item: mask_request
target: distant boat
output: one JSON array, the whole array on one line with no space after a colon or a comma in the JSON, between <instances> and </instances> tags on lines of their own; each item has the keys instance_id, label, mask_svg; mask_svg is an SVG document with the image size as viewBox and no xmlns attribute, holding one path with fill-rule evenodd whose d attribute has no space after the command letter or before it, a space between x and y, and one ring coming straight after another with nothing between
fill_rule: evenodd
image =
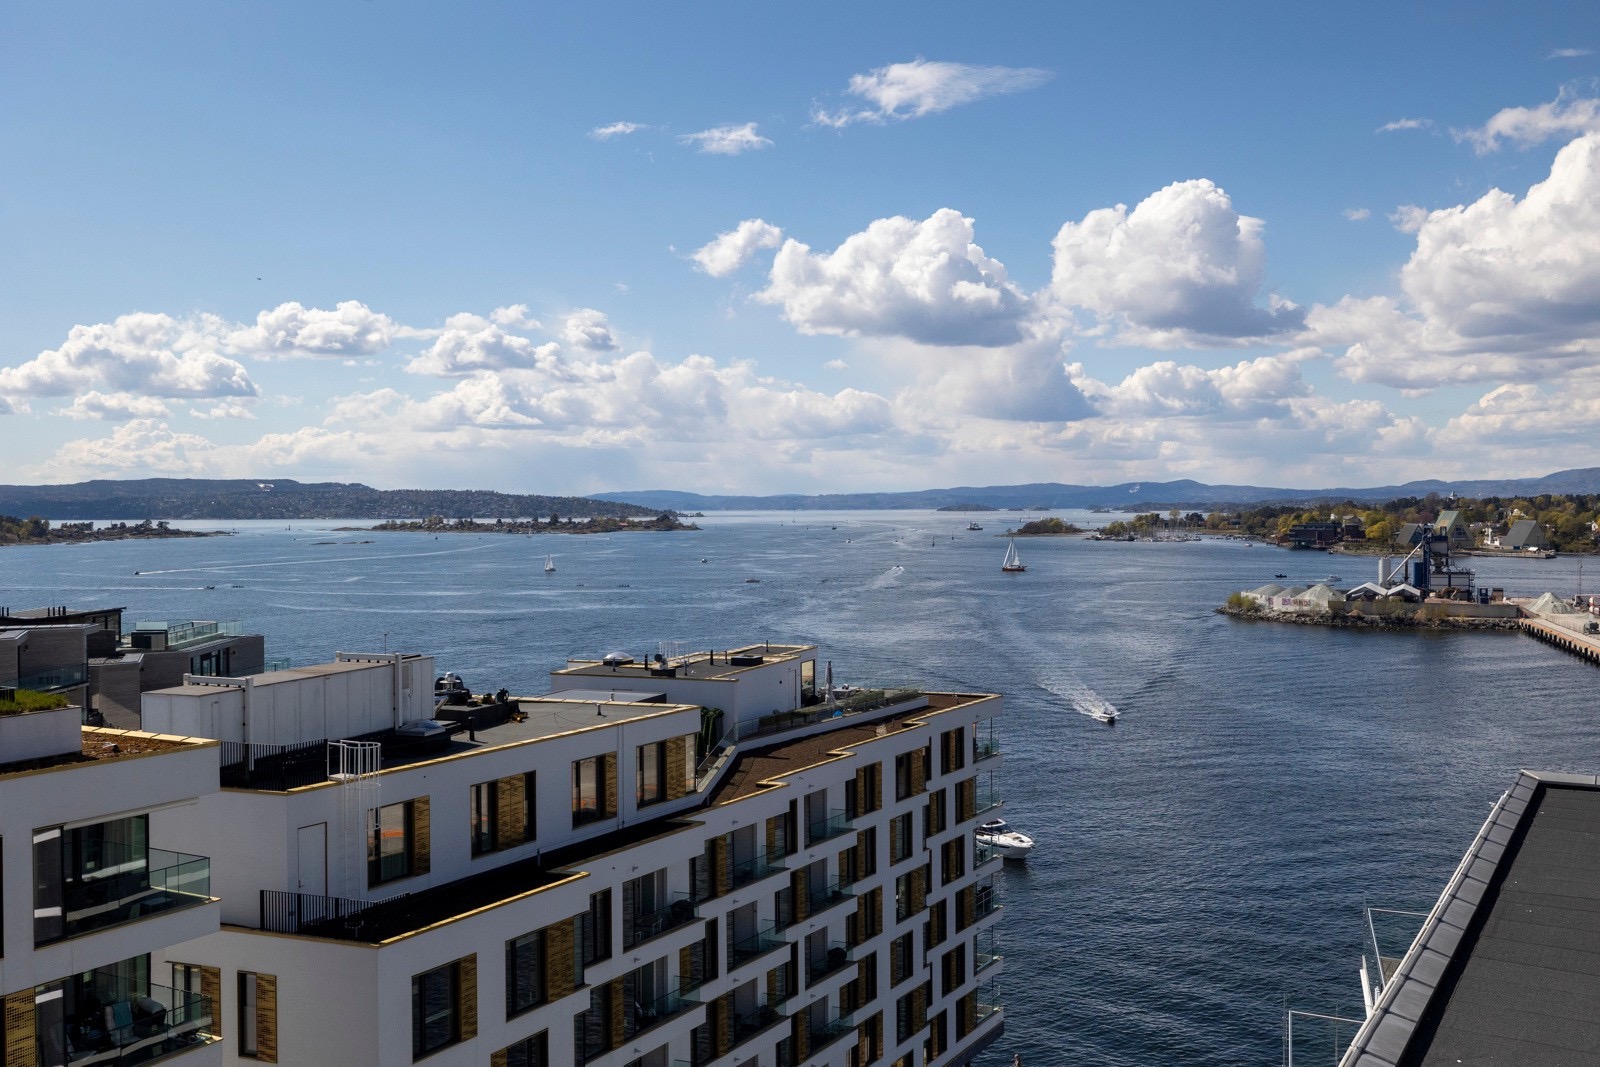
<instances>
[{"instance_id":1,"label":"distant boat","mask_svg":"<svg viewBox=\"0 0 1600 1067\"><path fill-rule=\"evenodd\" d=\"M555 572L556 568L553 559L553 554L547 554L543 567L544 572L548 574Z\"/></svg>"},{"instance_id":2,"label":"distant boat","mask_svg":"<svg viewBox=\"0 0 1600 1067\"><path fill-rule=\"evenodd\" d=\"M976 521L970 521L966 528L969 531L980 531L984 528Z\"/></svg>"},{"instance_id":3,"label":"distant boat","mask_svg":"<svg viewBox=\"0 0 1600 1067\"><path fill-rule=\"evenodd\" d=\"M1001 570L1008 573L1018 573L1023 572L1027 569L1021 562L1014 541L1008 543L1008 549Z\"/></svg>"},{"instance_id":4,"label":"distant boat","mask_svg":"<svg viewBox=\"0 0 1600 1067\"><path fill-rule=\"evenodd\" d=\"M1329 584L1341 581L1340 576L1334 575L1329 575L1323 579L1323 584Z\"/></svg>"}]
</instances>

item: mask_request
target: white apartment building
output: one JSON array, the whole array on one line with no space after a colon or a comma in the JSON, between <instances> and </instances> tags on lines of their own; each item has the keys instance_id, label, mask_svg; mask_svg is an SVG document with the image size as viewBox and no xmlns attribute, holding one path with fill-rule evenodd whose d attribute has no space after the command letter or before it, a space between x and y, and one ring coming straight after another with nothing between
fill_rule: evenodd
<instances>
[{"instance_id":1,"label":"white apartment building","mask_svg":"<svg viewBox=\"0 0 1600 1067\"><path fill-rule=\"evenodd\" d=\"M160 830L161 817L177 808L194 808L200 793L215 792L219 745L213 741L80 726L81 707L41 711L0 711L0 1004L3 1008L3 1064L10 1067L153 1063L174 1057L199 1067L222 1064L225 1048L214 1036L220 974L213 968L171 966L172 961L195 960L183 947L218 933L221 905L210 889L208 858L172 850L191 845Z\"/></svg>"},{"instance_id":2,"label":"white apartment building","mask_svg":"<svg viewBox=\"0 0 1600 1067\"><path fill-rule=\"evenodd\" d=\"M206 779L184 777L199 803L150 811L150 832L211 857L211 933L149 946L149 973L177 982L199 973L212 999L207 1046L225 1063L626 1067L772 1067L961 1064L1000 1033L997 858L975 846L973 829L999 805L992 725L1002 706L998 696L868 689L838 701L819 683L816 647L761 645L723 651L573 662L552 673L552 694L485 708L443 708L449 736L406 738L405 724L433 715L433 659L399 654L338 657L328 664L237 679L200 678L144 696L145 729L214 739Z\"/></svg>"}]
</instances>

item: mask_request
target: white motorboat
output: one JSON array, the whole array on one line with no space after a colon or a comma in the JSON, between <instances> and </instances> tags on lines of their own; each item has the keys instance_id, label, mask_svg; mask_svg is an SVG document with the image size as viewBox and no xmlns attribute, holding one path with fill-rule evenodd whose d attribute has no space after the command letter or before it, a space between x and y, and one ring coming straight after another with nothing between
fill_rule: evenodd
<instances>
[{"instance_id":1,"label":"white motorboat","mask_svg":"<svg viewBox=\"0 0 1600 1067\"><path fill-rule=\"evenodd\" d=\"M975 834L977 843L988 847L997 852L1002 858L1010 860L1025 860L1035 847L1034 838L1013 829L1002 818L983 823L976 829Z\"/></svg>"},{"instance_id":2,"label":"white motorboat","mask_svg":"<svg viewBox=\"0 0 1600 1067\"><path fill-rule=\"evenodd\" d=\"M1098 721L1110 725L1114 725L1119 716L1118 710L1110 705L1106 705L1086 711L1088 715Z\"/></svg>"}]
</instances>

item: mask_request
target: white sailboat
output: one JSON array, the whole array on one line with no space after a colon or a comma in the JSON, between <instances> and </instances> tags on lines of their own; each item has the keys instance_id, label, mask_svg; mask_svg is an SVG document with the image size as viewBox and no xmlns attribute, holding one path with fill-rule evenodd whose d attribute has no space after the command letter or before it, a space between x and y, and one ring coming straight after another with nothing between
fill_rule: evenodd
<instances>
[{"instance_id":1,"label":"white sailboat","mask_svg":"<svg viewBox=\"0 0 1600 1067\"><path fill-rule=\"evenodd\" d=\"M555 572L556 568L554 563L552 554L547 554L543 569L546 574Z\"/></svg>"},{"instance_id":2,"label":"white sailboat","mask_svg":"<svg viewBox=\"0 0 1600 1067\"><path fill-rule=\"evenodd\" d=\"M1001 568L1002 572L1015 573L1025 572L1026 568L1021 562L1014 541L1008 543L1008 549Z\"/></svg>"}]
</instances>

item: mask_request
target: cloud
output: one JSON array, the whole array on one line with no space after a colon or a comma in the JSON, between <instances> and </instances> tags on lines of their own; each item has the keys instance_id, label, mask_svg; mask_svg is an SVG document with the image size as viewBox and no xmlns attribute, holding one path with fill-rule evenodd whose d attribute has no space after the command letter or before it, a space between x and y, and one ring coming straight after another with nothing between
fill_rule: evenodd
<instances>
[{"instance_id":1,"label":"cloud","mask_svg":"<svg viewBox=\"0 0 1600 1067\"><path fill-rule=\"evenodd\" d=\"M706 154L735 155L772 146L772 140L758 134L756 122L749 122L742 125L725 125L690 134L680 136L681 143L695 146L699 152Z\"/></svg>"},{"instance_id":2,"label":"cloud","mask_svg":"<svg viewBox=\"0 0 1600 1067\"><path fill-rule=\"evenodd\" d=\"M167 405L158 399L131 393L121 393L107 394L96 391L90 391L76 397L70 406L58 410L58 414L78 420L89 419L111 421L119 421L137 418L159 418L168 414Z\"/></svg>"},{"instance_id":3,"label":"cloud","mask_svg":"<svg viewBox=\"0 0 1600 1067\"><path fill-rule=\"evenodd\" d=\"M1431 129L1436 125L1432 119L1424 118L1402 118L1384 124L1375 131L1379 133L1416 130L1423 129Z\"/></svg>"},{"instance_id":4,"label":"cloud","mask_svg":"<svg viewBox=\"0 0 1600 1067\"><path fill-rule=\"evenodd\" d=\"M242 365L217 353L218 340L225 327L215 317L203 316L185 322L164 314L132 313L106 323L73 326L64 344L16 367L0 367L0 397L15 398L76 395L99 389L109 393L168 398L189 397L255 396L259 392Z\"/></svg>"},{"instance_id":5,"label":"cloud","mask_svg":"<svg viewBox=\"0 0 1600 1067\"><path fill-rule=\"evenodd\" d=\"M236 402L220 402L205 410L193 408L189 409L189 415L204 420L221 420L225 419L250 420L255 418L254 414L246 405Z\"/></svg>"},{"instance_id":6,"label":"cloud","mask_svg":"<svg viewBox=\"0 0 1600 1067\"><path fill-rule=\"evenodd\" d=\"M1573 88L1569 86L1561 89L1555 100L1532 107L1517 107L1501 109L1481 127L1451 131L1457 141L1470 143L1479 155L1497 150L1504 141L1525 148L1559 136L1600 130L1600 99L1579 96Z\"/></svg>"},{"instance_id":7,"label":"cloud","mask_svg":"<svg viewBox=\"0 0 1600 1067\"><path fill-rule=\"evenodd\" d=\"M460 313L449 318L431 345L405 366L408 373L444 377L455 377L505 369L536 366L543 353L558 346L538 346L527 338L509 332L499 323L468 313ZM509 317L504 313L516 309L498 309L495 314L503 320Z\"/></svg>"},{"instance_id":8,"label":"cloud","mask_svg":"<svg viewBox=\"0 0 1600 1067\"><path fill-rule=\"evenodd\" d=\"M700 270L713 277L723 277L739 269L759 250L777 247L782 239L782 230L758 218L743 220L732 230L722 233L693 253L692 257Z\"/></svg>"},{"instance_id":9,"label":"cloud","mask_svg":"<svg viewBox=\"0 0 1600 1067\"><path fill-rule=\"evenodd\" d=\"M153 419L136 419L114 429L108 437L94 439L83 439L67 442L40 469L45 476L69 480L97 475L142 472L166 474L198 474L204 472L217 447L199 435L171 431L167 424Z\"/></svg>"},{"instance_id":10,"label":"cloud","mask_svg":"<svg viewBox=\"0 0 1600 1067\"><path fill-rule=\"evenodd\" d=\"M588 136L593 139L603 141L610 140L620 136L625 136L649 128L647 125L628 121L620 121L594 128L589 132Z\"/></svg>"},{"instance_id":11,"label":"cloud","mask_svg":"<svg viewBox=\"0 0 1600 1067\"><path fill-rule=\"evenodd\" d=\"M1545 59L1576 58L1585 57L1593 54L1593 50L1585 48L1568 48L1555 48L1547 55Z\"/></svg>"},{"instance_id":12,"label":"cloud","mask_svg":"<svg viewBox=\"0 0 1600 1067\"><path fill-rule=\"evenodd\" d=\"M1418 232L1428 217L1428 211L1416 205L1401 205L1387 216L1394 228L1403 233L1412 234Z\"/></svg>"},{"instance_id":13,"label":"cloud","mask_svg":"<svg viewBox=\"0 0 1600 1067\"><path fill-rule=\"evenodd\" d=\"M1302 376L1300 364L1321 354L1313 348L1266 356L1211 370L1164 360L1137 369L1112 386L1084 375L1081 365L1072 363L1068 369L1073 381L1093 405L1098 415L1120 418L1141 418L1209 415L1239 419L1288 414L1287 401L1309 395L1309 389Z\"/></svg>"},{"instance_id":14,"label":"cloud","mask_svg":"<svg viewBox=\"0 0 1600 1067\"><path fill-rule=\"evenodd\" d=\"M862 232L849 236L834 252L813 253L808 246L790 238L776 253L767 286L754 299L781 306L783 316L802 333L905 338L929 345L1003 345L1022 340L1031 302L1006 276L1005 268L975 244L972 220L951 209L941 209L922 222L898 216L874 221Z\"/></svg>"},{"instance_id":15,"label":"cloud","mask_svg":"<svg viewBox=\"0 0 1600 1067\"><path fill-rule=\"evenodd\" d=\"M1053 77L1050 71L1034 68L1018 68L929 61L920 57L910 62L891 64L851 78L846 92L865 101L870 106L853 110L848 108L830 113L820 108L813 109L812 120L815 124L837 128L860 122L882 123L889 120L907 120L941 112L982 99L1033 89Z\"/></svg>"},{"instance_id":16,"label":"cloud","mask_svg":"<svg viewBox=\"0 0 1600 1067\"><path fill-rule=\"evenodd\" d=\"M1371 213L1370 209L1364 208L1357 208L1347 209L1342 212L1344 218L1350 221L1363 221L1371 217Z\"/></svg>"},{"instance_id":17,"label":"cloud","mask_svg":"<svg viewBox=\"0 0 1600 1067\"><path fill-rule=\"evenodd\" d=\"M1054 263L1050 293L1060 305L1092 311L1105 332L1114 332L1120 341L1157 346L1199 343L1231 343L1283 334L1300 328L1304 313L1290 302L1269 295L1266 308L1256 304L1264 282L1265 254L1261 220L1238 214L1226 192L1207 179L1176 182L1152 194L1130 212L1125 205L1088 212L1081 223L1065 222L1054 240Z\"/></svg>"},{"instance_id":18,"label":"cloud","mask_svg":"<svg viewBox=\"0 0 1600 1067\"><path fill-rule=\"evenodd\" d=\"M1496 188L1470 204L1425 213L1416 221L1416 248L1399 275L1404 303L1392 297L1346 298L1331 307L1316 307L1308 317L1311 335L1321 343L1349 345L1337 365L1351 379L1425 390L1447 382L1549 378L1592 363L1600 351L1600 206L1600 133L1589 133L1569 143L1556 154L1548 178L1532 186L1521 200Z\"/></svg>"},{"instance_id":19,"label":"cloud","mask_svg":"<svg viewBox=\"0 0 1600 1067\"><path fill-rule=\"evenodd\" d=\"M849 365L844 359L835 359L827 361L824 365L825 369L837 371L844 371L849 369Z\"/></svg>"},{"instance_id":20,"label":"cloud","mask_svg":"<svg viewBox=\"0 0 1600 1067\"><path fill-rule=\"evenodd\" d=\"M568 345L596 352L617 350L620 346L611 329L604 313L594 309L579 309L566 316L563 335Z\"/></svg>"},{"instance_id":21,"label":"cloud","mask_svg":"<svg viewBox=\"0 0 1600 1067\"><path fill-rule=\"evenodd\" d=\"M495 308L490 315L490 320L497 325L510 329L527 330L536 330L541 328L540 322L531 317L527 304L516 304Z\"/></svg>"},{"instance_id":22,"label":"cloud","mask_svg":"<svg viewBox=\"0 0 1600 1067\"><path fill-rule=\"evenodd\" d=\"M287 302L258 314L255 325L233 331L227 338L227 349L260 357L289 356L350 357L375 354L389 348L397 337L412 335L387 316L373 311L358 300L339 302L332 310L305 307L297 302Z\"/></svg>"}]
</instances>

